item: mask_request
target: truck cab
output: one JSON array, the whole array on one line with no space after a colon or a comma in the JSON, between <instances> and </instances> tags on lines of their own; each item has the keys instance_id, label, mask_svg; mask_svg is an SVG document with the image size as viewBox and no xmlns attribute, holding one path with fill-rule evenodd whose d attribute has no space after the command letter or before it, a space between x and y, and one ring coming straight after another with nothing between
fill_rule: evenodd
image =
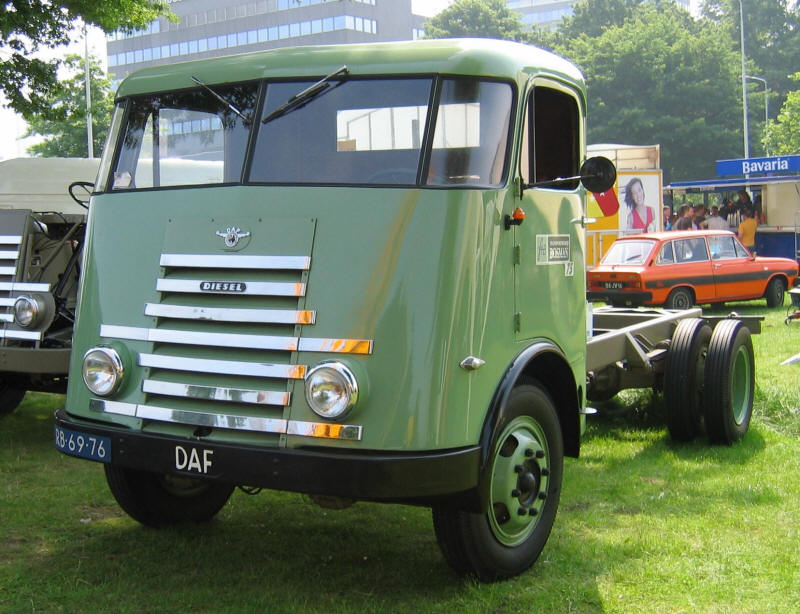
<instances>
[{"instance_id":1,"label":"truck cab","mask_svg":"<svg viewBox=\"0 0 800 614\"><path fill-rule=\"evenodd\" d=\"M210 519L225 503L236 485L304 492L323 505L361 500L430 505L443 555L455 570L489 581L514 575L530 567L545 545L557 511L564 455L578 456L584 422L587 324L584 265L584 181L600 192L613 184L613 168L585 162L585 103L583 76L572 63L535 47L503 41L466 39L280 49L146 69L129 76L119 87L113 121L91 202L68 392L55 424L55 444L61 452L103 463L112 494L131 517L149 526Z\"/></svg>"}]
</instances>

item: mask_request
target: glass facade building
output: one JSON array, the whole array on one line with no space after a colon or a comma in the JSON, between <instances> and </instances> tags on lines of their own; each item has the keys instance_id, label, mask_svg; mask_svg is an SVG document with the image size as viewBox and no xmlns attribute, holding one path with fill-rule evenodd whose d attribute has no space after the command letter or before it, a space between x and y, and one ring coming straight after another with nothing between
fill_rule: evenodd
<instances>
[{"instance_id":1,"label":"glass facade building","mask_svg":"<svg viewBox=\"0 0 800 614\"><path fill-rule=\"evenodd\" d=\"M554 28L558 26L563 18L572 14L572 7L576 0L506 0L506 7L520 13L522 22L529 26L536 26L544 28ZM675 0L689 11L690 8L690 0Z\"/></svg>"},{"instance_id":2,"label":"glass facade building","mask_svg":"<svg viewBox=\"0 0 800 614\"><path fill-rule=\"evenodd\" d=\"M173 22L161 17L140 31L111 33L107 38L108 69L117 84L128 74L142 67L285 46L407 40L421 37L424 17L411 14L411 0L172 0L169 5L179 21Z\"/></svg>"}]
</instances>

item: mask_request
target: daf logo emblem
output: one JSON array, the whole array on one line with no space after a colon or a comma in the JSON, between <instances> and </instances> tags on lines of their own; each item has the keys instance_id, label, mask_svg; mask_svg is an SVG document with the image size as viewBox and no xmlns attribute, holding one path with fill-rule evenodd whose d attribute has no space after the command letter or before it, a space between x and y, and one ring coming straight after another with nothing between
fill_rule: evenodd
<instances>
[{"instance_id":1,"label":"daf logo emblem","mask_svg":"<svg viewBox=\"0 0 800 614\"><path fill-rule=\"evenodd\" d=\"M224 231L216 231L216 235L223 238L225 243L225 246L230 248L235 247L242 238L250 237L251 232L242 232L240 228L236 227L229 227Z\"/></svg>"}]
</instances>

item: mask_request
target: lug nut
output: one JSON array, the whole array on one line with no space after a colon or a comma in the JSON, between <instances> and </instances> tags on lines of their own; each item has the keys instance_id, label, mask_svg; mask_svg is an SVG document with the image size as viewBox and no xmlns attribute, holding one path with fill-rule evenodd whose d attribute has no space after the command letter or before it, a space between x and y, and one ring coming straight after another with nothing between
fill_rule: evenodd
<instances>
[{"instance_id":1,"label":"lug nut","mask_svg":"<svg viewBox=\"0 0 800 614\"><path fill-rule=\"evenodd\" d=\"M535 516L539 513L538 512L535 508L531 508L530 510L529 508L528 514L531 516Z\"/></svg>"},{"instance_id":2,"label":"lug nut","mask_svg":"<svg viewBox=\"0 0 800 614\"><path fill-rule=\"evenodd\" d=\"M541 471L541 475L544 476L549 476L550 474L550 472L548 468L542 468Z\"/></svg>"},{"instance_id":3,"label":"lug nut","mask_svg":"<svg viewBox=\"0 0 800 614\"><path fill-rule=\"evenodd\" d=\"M544 500L547 498L547 494L545 491L541 491L538 495L538 498L542 500Z\"/></svg>"},{"instance_id":4,"label":"lug nut","mask_svg":"<svg viewBox=\"0 0 800 614\"><path fill-rule=\"evenodd\" d=\"M545 455L544 451L542 450L537 450L535 454L536 458L542 459Z\"/></svg>"},{"instance_id":5,"label":"lug nut","mask_svg":"<svg viewBox=\"0 0 800 614\"><path fill-rule=\"evenodd\" d=\"M525 508L521 507L518 510L518 515L520 516L524 516L528 514L528 512Z\"/></svg>"},{"instance_id":6,"label":"lug nut","mask_svg":"<svg viewBox=\"0 0 800 614\"><path fill-rule=\"evenodd\" d=\"M524 452L524 453L526 457L530 457L534 455L534 453L532 449L526 449Z\"/></svg>"},{"instance_id":7,"label":"lug nut","mask_svg":"<svg viewBox=\"0 0 800 614\"><path fill-rule=\"evenodd\" d=\"M515 497L519 497L521 493L520 490L516 489L513 489L511 492L511 496L517 498Z\"/></svg>"},{"instance_id":8,"label":"lug nut","mask_svg":"<svg viewBox=\"0 0 800 614\"><path fill-rule=\"evenodd\" d=\"M514 470L517 473L521 473L524 471L524 467L521 465L515 465Z\"/></svg>"}]
</instances>

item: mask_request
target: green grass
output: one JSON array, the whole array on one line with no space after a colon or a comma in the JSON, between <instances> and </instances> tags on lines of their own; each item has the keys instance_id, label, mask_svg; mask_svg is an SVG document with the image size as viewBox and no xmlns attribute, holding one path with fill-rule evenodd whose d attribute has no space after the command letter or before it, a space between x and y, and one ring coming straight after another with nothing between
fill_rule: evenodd
<instances>
[{"instance_id":1,"label":"green grass","mask_svg":"<svg viewBox=\"0 0 800 614\"><path fill-rule=\"evenodd\" d=\"M800 351L800 322L783 325L784 309L766 311L760 303L729 305L740 313L767 313L763 333L755 338L757 377L755 412L750 432L737 446L709 448L703 440L677 446L670 441L662 422L660 398L648 392L627 393L591 421L579 460L566 460L562 502L551 538L534 568L516 579L484 586L457 578L444 563L437 547L427 508L359 503L343 511L325 511L299 495L269 492L252 497L238 491L214 521L205 525L157 531L139 526L119 510L106 487L101 466L59 455L52 446L52 411L64 400L58 396L30 394L16 412L0 420L0 612L496 612L795 612L800 596L800 365L778 366L782 360Z\"/></svg>"}]
</instances>

